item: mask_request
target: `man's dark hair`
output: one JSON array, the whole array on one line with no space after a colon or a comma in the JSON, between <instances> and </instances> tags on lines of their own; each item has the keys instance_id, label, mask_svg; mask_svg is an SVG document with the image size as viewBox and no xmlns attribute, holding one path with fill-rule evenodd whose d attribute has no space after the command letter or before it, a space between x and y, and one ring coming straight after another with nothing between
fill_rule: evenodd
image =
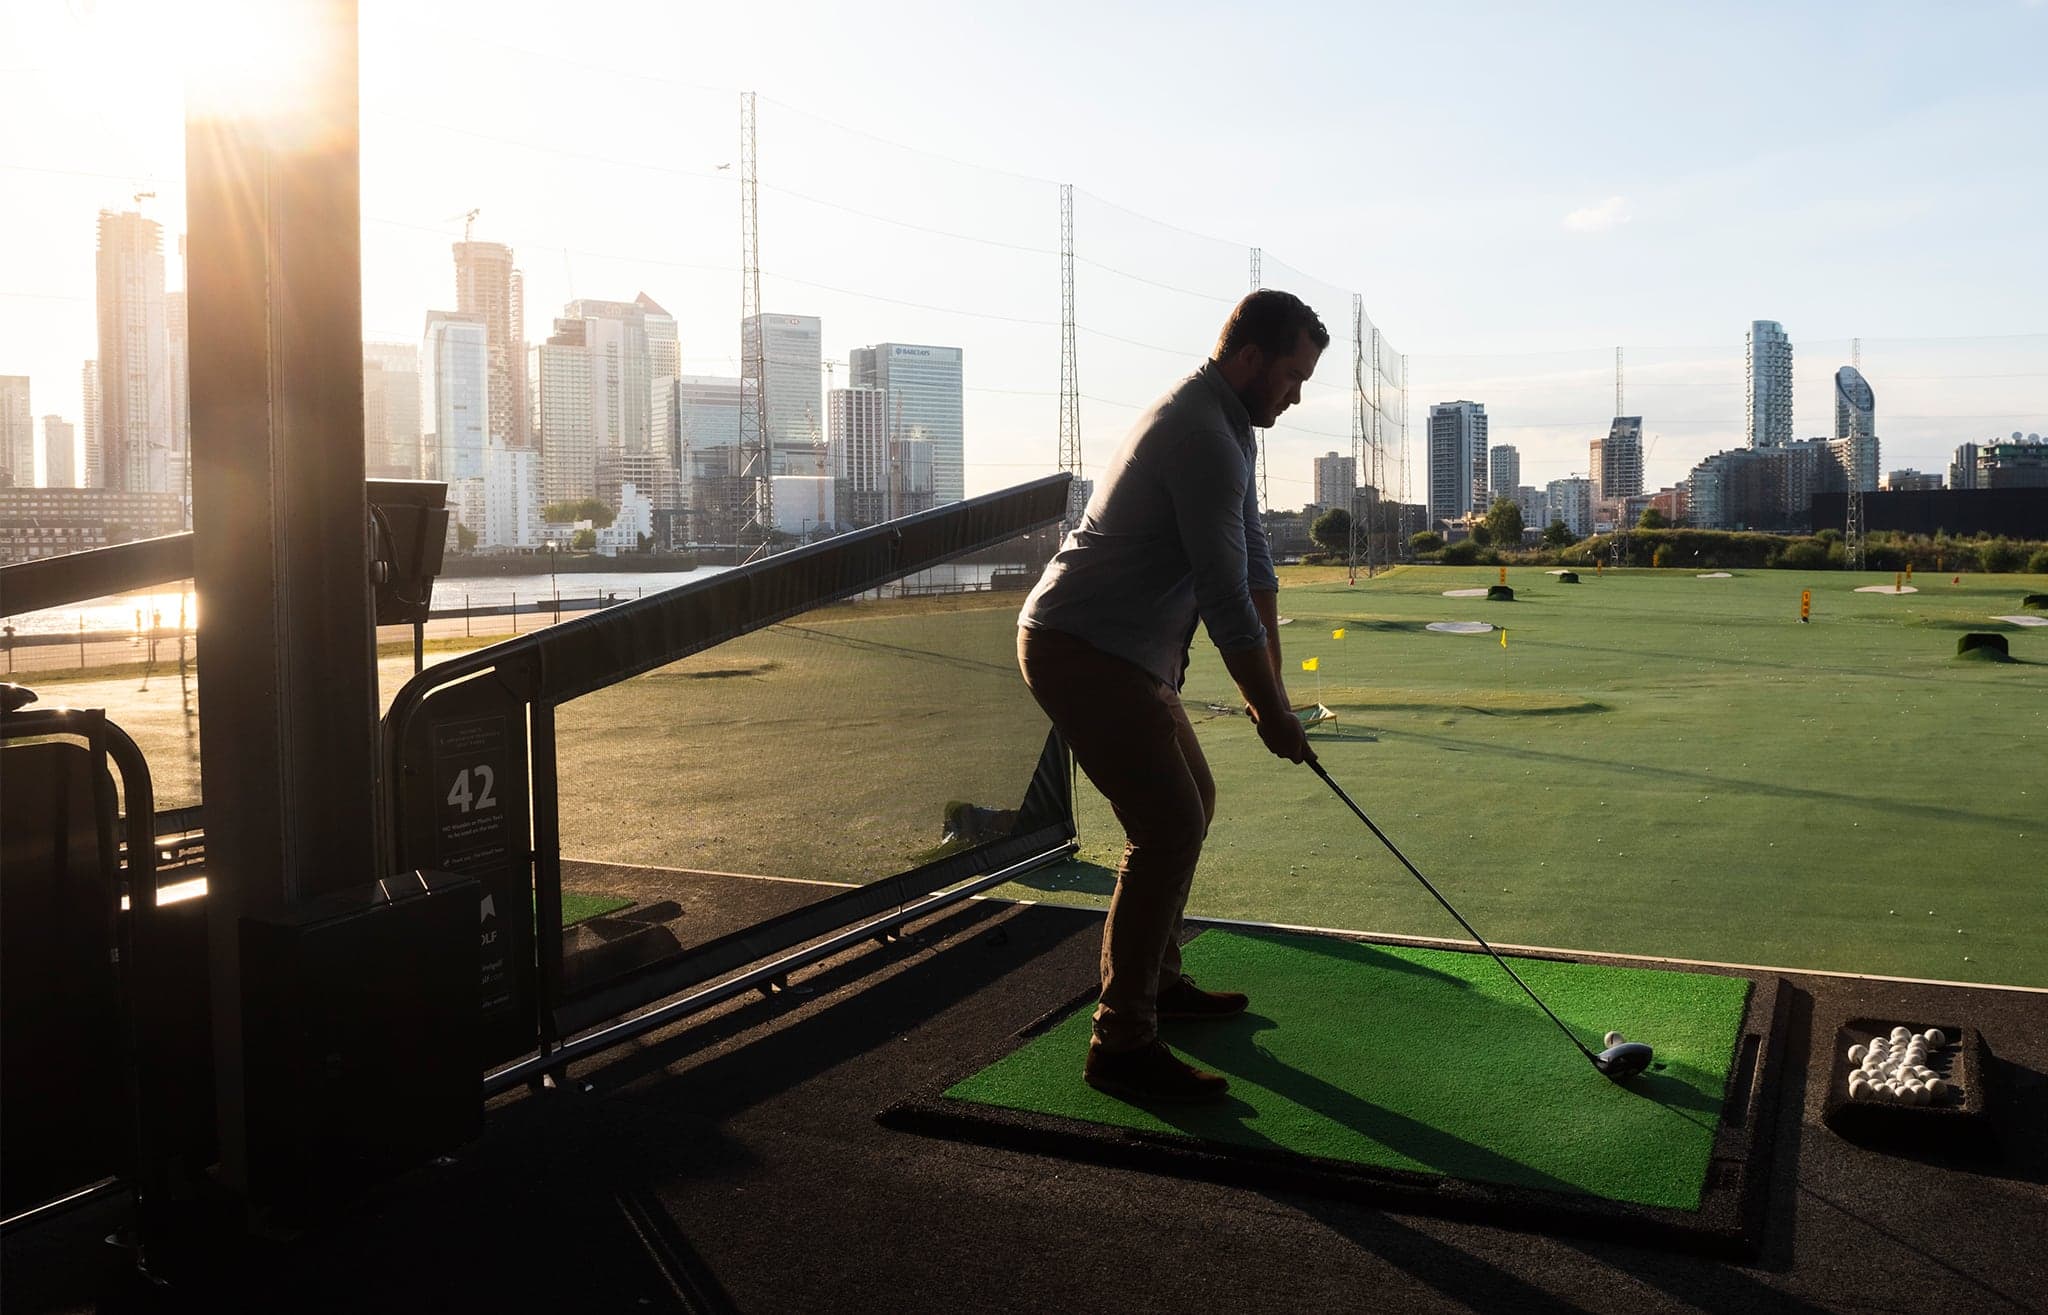
<instances>
[{"instance_id":1,"label":"man's dark hair","mask_svg":"<svg viewBox=\"0 0 2048 1315\"><path fill-rule=\"evenodd\" d=\"M1261 289L1246 296L1234 308L1219 337L1214 355L1216 361L1226 361L1243 346L1256 346L1269 357L1285 356L1294 350L1301 334L1306 333L1319 351L1327 348L1331 340L1329 332L1315 312L1302 300L1290 293L1272 289Z\"/></svg>"}]
</instances>

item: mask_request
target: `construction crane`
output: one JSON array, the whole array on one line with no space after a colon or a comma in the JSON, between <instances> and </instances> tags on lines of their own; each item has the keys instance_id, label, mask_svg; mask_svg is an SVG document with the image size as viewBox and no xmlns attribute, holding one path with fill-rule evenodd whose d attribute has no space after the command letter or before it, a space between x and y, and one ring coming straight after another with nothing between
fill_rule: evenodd
<instances>
[{"instance_id":1,"label":"construction crane","mask_svg":"<svg viewBox=\"0 0 2048 1315\"><path fill-rule=\"evenodd\" d=\"M471 235L474 222L480 213L479 209L472 208L465 213L446 217L442 222L452 222L459 217L464 223L463 243L471 242Z\"/></svg>"}]
</instances>

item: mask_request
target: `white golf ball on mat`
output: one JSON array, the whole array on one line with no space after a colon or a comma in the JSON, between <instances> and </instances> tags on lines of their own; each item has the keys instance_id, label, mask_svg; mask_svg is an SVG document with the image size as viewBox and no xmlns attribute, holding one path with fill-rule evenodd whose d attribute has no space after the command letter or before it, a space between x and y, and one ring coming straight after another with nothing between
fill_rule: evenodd
<instances>
[{"instance_id":1,"label":"white golf ball on mat","mask_svg":"<svg viewBox=\"0 0 2048 1315\"><path fill-rule=\"evenodd\" d=\"M1929 1045L1937 1047L1946 1044L1947 1038L1939 1029L1929 1029L1924 1034L1924 1038Z\"/></svg>"},{"instance_id":2,"label":"white golf ball on mat","mask_svg":"<svg viewBox=\"0 0 2048 1315\"><path fill-rule=\"evenodd\" d=\"M1618 1031L1611 1030L1605 1033L1603 1040L1604 1047L1612 1047L1624 1043L1625 1037Z\"/></svg>"},{"instance_id":3,"label":"white golf ball on mat","mask_svg":"<svg viewBox=\"0 0 2048 1315\"><path fill-rule=\"evenodd\" d=\"M1859 1063L1864 1060L1866 1053L1866 1047L1860 1044L1850 1046L1847 1055L1848 1060L1852 1063Z\"/></svg>"}]
</instances>

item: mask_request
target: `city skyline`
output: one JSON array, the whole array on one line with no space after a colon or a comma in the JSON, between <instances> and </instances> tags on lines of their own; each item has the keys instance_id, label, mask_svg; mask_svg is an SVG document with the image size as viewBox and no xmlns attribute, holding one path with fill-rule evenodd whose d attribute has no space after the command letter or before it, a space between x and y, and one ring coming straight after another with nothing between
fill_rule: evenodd
<instances>
[{"instance_id":1,"label":"city skyline","mask_svg":"<svg viewBox=\"0 0 2048 1315\"><path fill-rule=\"evenodd\" d=\"M479 478L486 458L486 444L541 447L542 432L510 420L515 413L521 423L529 414L524 401L528 388L539 386L546 367L538 349L547 344L518 338L521 274L512 264L517 254L503 244L465 241L454 244L457 300L472 305L470 312L427 311L427 336L430 346L441 324L467 324L483 334L475 346L486 347L488 415L457 449L435 442L423 411L415 433L421 443L415 468L424 475L443 466L463 470L450 479ZM829 438L829 425L816 425L809 404L796 399L804 388L819 386L826 372L818 345L822 338L819 317L770 314L762 319L797 337L768 346L771 437L775 443L778 475L806 475L824 472L824 453L815 452L816 463L796 456L801 449L814 448ZM120 302L106 290L115 279L108 271L136 263L136 256L156 258L136 276L126 276L129 283L142 285L145 300L166 307L150 318L163 324L162 339L169 357L182 356L183 291L162 292L160 252L165 230L137 214L102 211L99 216L101 305ZM661 378L650 382L645 425L639 425L638 379L612 379L611 389L633 396L626 406L628 426L645 434L637 443L650 445L657 438L655 411L670 404L664 389L678 381L667 372L680 368L682 356L673 318L643 290L631 303L580 298L567 308L573 318L629 319L644 333L646 326L659 323L658 341L648 338L639 354ZM1790 335L1776 321L1754 320L1745 341L1745 378L1751 408L1747 423L1751 447L1766 428L1772 433L1763 446L1780 446L1775 434L1788 426L1791 409L1788 401L1793 345ZM1834 371L1835 443L1845 446L1841 457L1855 456L1854 466L1867 490L1880 487L1876 436L1872 431L1871 387L1852 365ZM959 348L883 343L877 346L851 348L847 361L849 383L870 388L889 375L884 358L909 351L914 354L950 353L951 393L946 399L954 415L949 434L954 452L958 452ZM1615 417L1605 444L1626 437L1630 489L1616 489L1601 475L1603 440L1592 439L1589 465L1599 497L1625 497L1642 490L1642 417ZM384 425L392 421L377 395L377 358L405 345L364 340L366 380L366 450L377 452ZM517 354L521 366L510 373L517 380L510 389L501 385L503 362ZM160 391L174 403L182 398L184 379L168 380ZM34 445L32 421L27 441L47 477L47 450ZM1302 505L1321 504L1320 472L1309 480L1315 491ZM79 466L89 470L103 450L83 453ZM943 437L935 442L943 480L946 441ZM170 454L174 461L182 454L176 450L183 434L171 433ZM63 423L60 416L49 415L67 435L82 427ZM119 237L111 254L105 236L110 227ZM115 340L148 336L126 333L116 324ZM515 410L502 400L507 392L519 400ZM1663 482L1666 487L1685 481L1686 473ZM479 283L478 264L486 264L490 272ZM489 338L514 334L502 347ZM104 426L105 412L90 418ZM98 362L87 362L88 379ZM477 519L482 520L482 502L477 502ZM610 443L619 446L622 437L614 434ZM1987 442L1998 442L2002 435L1989 435ZM15 439L17 459L23 439ZM396 451L387 440L381 450ZM93 440L81 436L74 441L84 444ZM431 386L422 392L431 403ZM17 410L29 406L24 395ZM1318 472L1325 458L1316 457ZM124 255L122 244L135 250ZM671 474L689 478L679 469ZM1276 511L1287 505L1276 501Z\"/></svg>"},{"instance_id":2,"label":"city skyline","mask_svg":"<svg viewBox=\"0 0 2048 1315\"><path fill-rule=\"evenodd\" d=\"M1538 483L1583 467L1586 442L1604 430L1610 345L1629 346L1631 410L1644 414L1648 483L1667 484L1743 430L1740 324L1768 309L1800 340L1794 434L1828 433L1829 378L1862 332L1866 373L1887 396L1887 462L1938 468L1958 443L2048 426L2040 385L2048 344L2026 292L2045 257L2025 235L2041 189L2009 168L2040 90L1992 75L2042 26L2039 10L1977 11L1932 22L1861 12L1847 40L1867 58L1843 62L1841 25L1819 14L1741 15L1664 60L1738 72L1728 89L1613 117L1592 79L1532 77L1490 48L1467 52L1496 77L1426 132L1384 140L1390 163L1356 178L1310 168L1234 196L1184 185L1184 161L1246 136L1204 114L1134 116L1138 88L1037 81L1043 120L1029 126L964 93L923 114L937 89L874 88L809 47L758 41L753 18L717 12L691 20L735 51L715 88L677 78L655 54L679 19L655 9L552 30L541 7L411 10L372 2L363 9L365 339L406 339L424 309L446 305L447 248L477 209L476 239L511 246L527 279L527 342L546 337L541 308L644 289L675 312L684 374L737 374L736 85L762 89L763 303L821 317L827 360L874 341L955 342L977 363L967 390L967 488L976 492L1053 467L1057 347L1050 320L1054 177L1079 183L1084 457L1106 455L1139 409L1202 356L1243 277L1247 242L1264 244L1267 285L1299 289L1334 327L1348 320L1344 285L1372 288L1366 309L1411 356L1411 418L1438 397L1482 396ZM181 133L160 18L133 0L109 0L87 17L12 9L0 22L23 59L22 106L1 98L0 155L24 203L0 221L1 370L33 376L38 408L84 426L76 371L91 313L68 223L147 191L151 217L181 229ZM1307 14L1332 39L1303 44L1300 86L1329 101L1329 124L1306 135L1323 146L1396 104L1438 105L1426 78L1394 67L1355 87L1331 76L1346 40L1455 41L1441 18ZM1346 360L1331 356L1304 406L1273 431L1276 507L1308 501L1306 461L1348 430ZM1038 49L1048 37L1018 17L961 16L916 39L966 52L939 65L945 89L1016 82L980 63L985 49ZM592 120L486 86L507 70L537 78L600 70L624 107L673 103L675 112ZM1599 68L1632 48L1590 17L1496 12L1505 30L1541 34L1561 71ZM1444 157L1487 174L1488 207L1426 205L1382 184ZM42 84L89 85L95 68L120 74L110 112L73 116ZM1888 88L1857 120L1836 110L1849 65ZM882 39L828 10L804 20L859 50ZM1759 67L1726 62L1766 25L1775 42ZM473 33L488 58L448 62L455 31ZM1136 33L1145 19L1102 15L1105 39ZM1422 469L1421 425L1410 419L1408 466ZM1274 141L1277 159L1316 154L1309 142ZM1193 109L1186 90L1144 83L1168 103ZM1768 82L1775 92L1769 115L1743 89ZM1647 39L1677 16L1643 16Z\"/></svg>"}]
</instances>

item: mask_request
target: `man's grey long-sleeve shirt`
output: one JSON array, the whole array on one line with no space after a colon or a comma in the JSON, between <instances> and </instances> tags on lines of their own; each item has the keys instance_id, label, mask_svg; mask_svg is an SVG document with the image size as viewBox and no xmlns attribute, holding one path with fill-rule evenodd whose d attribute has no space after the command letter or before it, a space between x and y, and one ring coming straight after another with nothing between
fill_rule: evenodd
<instances>
[{"instance_id":1,"label":"man's grey long-sleeve shirt","mask_svg":"<svg viewBox=\"0 0 2048 1315\"><path fill-rule=\"evenodd\" d=\"M1218 648L1225 653L1263 647L1267 635L1252 601L1252 591L1277 591L1277 580L1257 509L1255 484L1256 446L1246 408L1212 361L1178 385L1138 420L1099 481L1079 526L1069 536L1022 607L1020 625L1067 632L1178 687L1198 616Z\"/></svg>"}]
</instances>

